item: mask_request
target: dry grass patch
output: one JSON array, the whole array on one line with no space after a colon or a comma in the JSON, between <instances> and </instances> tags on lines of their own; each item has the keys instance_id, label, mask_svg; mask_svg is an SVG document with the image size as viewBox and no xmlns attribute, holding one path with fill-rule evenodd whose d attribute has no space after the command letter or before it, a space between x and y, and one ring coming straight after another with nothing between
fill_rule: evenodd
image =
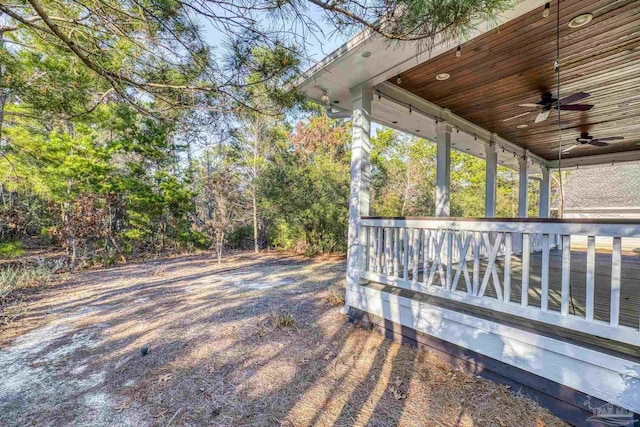
<instances>
[{"instance_id":1,"label":"dry grass patch","mask_svg":"<svg viewBox=\"0 0 640 427\"><path fill-rule=\"evenodd\" d=\"M430 354L399 345L349 323L327 299L343 280L345 267L343 259L317 259L269 254L241 254L218 265L208 257L186 257L83 273L63 287L53 289L43 298L29 302L29 316L11 326L14 333L32 337L29 347L19 340L8 344L0 352L0 372L14 372L17 365L21 378L11 373L0 386L0 425L119 425L152 426L156 425L275 426L378 426L555 426L563 423L535 403L502 386L456 371ZM139 348L148 344L148 354L143 357ZM155 274L162 267L162 277Z\"/></svg>"},{"instance_id":2,"label":"dry grass patch","mask_svg":"<svg viewBox=\"0 0 640 427\"><path fill-rule=\"evenodd\" d=\"M345 304L345 284L343 280L339 283L330 285L327 291L327 295L325 297L325 301L329 304L336 306L341 306Z\"/></svg>"}]
</instances>

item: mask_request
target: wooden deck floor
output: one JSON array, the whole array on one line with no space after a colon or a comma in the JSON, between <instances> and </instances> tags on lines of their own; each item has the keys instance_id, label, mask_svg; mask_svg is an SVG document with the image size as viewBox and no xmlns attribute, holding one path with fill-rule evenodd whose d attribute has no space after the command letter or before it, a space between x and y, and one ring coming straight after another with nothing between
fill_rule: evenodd
<instances>
[{"instance_id":1,"label":"wooden deck floor","mask_svg":"<svg viewBox=\"0 0 640 427\"><path fill-rule=\"evenodd\" d=\"M622 278L620 304L620 324L631 327L638 328L640 321L640 258L636 255L622 255ZM611 254L605 253L596 253L595 289L594 304L594 318L608 322L611 293ZM584 316L585 312L587 265L587 254L583 251L571 251L571 269L570 292L571 298L570 313ZM552 250L549 257L549 310L560 311L561 284L562 272L562 252L558 250ZM534 252L531 256L529 275L529 305L540 307L542 255ZM522 263L520 257L514 256L511 261L511 301L521 302L521 287ZM504 260L499 261L498 266L500 276L504 278L503 271Z\"/></svg>"},{"instance_id":2,"label":"wooden deck floor","mask_svg":"<svg viewBox=\"0 0 640 427\"><path fill-rule=\"evenodd\" d=\"M640 325L640 255L627 250L622 256L620 324L638 329ZM596 254L594 316L597 320L609 321L611 284L611 252L597 250ZM587 256L586 251L578 249L571 252L570 296L570 314L584 316L586 296L586 268ZM549 310L560 312L562 251L552 249L550 253L549 266ZM528 302L529 306L540 307L541 287L541 252L535 252L530 254L530 264ZM520 256L513 255L511 261L511 291L510 302L521 303L522 260ZM496 263L501 287L504 282L504 257L498 257ZM491 278L485 293L487 297L497 297ZM482 261L480 269L480 282L483 278L487 267L486 262ZM462 275L458 283L457 290L464 290L466 286ZM470 277L473 277L473 262L468 260L467 265ZM434 277L434 285L439 286L439 277L437 273ZM420 270L418 281L423 282L423 274ZM452 270L454 275L458 266L455 262Z\"/></svg>"},{"instance_id":3,"label":"wooden deck floor","mask_svg":"<svg viewBox=\"0 0 640 427\"><path fill-rule=\"evenodd\" d=\"M640 363L640 347L634 346L547 324L470 305L417 292L370 282L367 286L386 292L402 295L431 304L500 322L581 345L586 345L601 351L611 351L624 357L632 356L632 360ZM640 255L628 251L622 258L620 316L620 324L638 329L640 321ZM611 253L597 251L596 255L594 313L595 318L604 321L609 321L611 278ZM585 312L586 286L586 251L578 249L571 251L571 267L570 284L571 298L570 313L583 316ZM560 312L562 251L558 250L551 250L549 272L549 310ZM541 253L532 253L530 260L529 289L528 296L529 306L540 307L541 283ZM521 303L521 284L522 264L520 256L511 256L511 303ZM504 257L496 261L501 287L504 280ZM490 279L485 296L495 298L495 291ZM458 291L466 289L464 278L460 277ZM469 261L467 265L470 277L473 278L473 262ZM481 281L487 266L483 261L480 268ZM439 285L438 274L434 276L435 285ZM418 281L423 282L423 275L420 270ZM455 275L457 263L452 270Z\"/></svg>"},{"instance_id":4,"label":"wooden deck floor","mask_svg":"<svg viewBox=\"0 0 640 427\"><path fill-rule=\"evenodd\" d=\"M640 323L640 256L628 254L622 257L621 309L620 314L620 321L622 325L638 328ZM610 294L611 284L611 253L596 253L594 315L598 320L609 321ZM570 287L571 299L570 314L584 315L585 311L586 279L586 251L574 250L571 254L571 264ZM562 253L558 250L551 250L549 270L549 310L560 311ZM541 283L541 253L532 253L530 260L529 291L529 305L540 307ZM521 286L522 264L520 256L513 256L511 263L512 274L511 285L511 301L520 303L521 299ZM501 285L504 277L503 268L505 259L500 259L497 264ZM495 292L491 280L485 295L495 297ZM461 276L458 289L465 288L464 280ZM469 261L468 266L470 275L472 275L473 263ZM486 264L481 266L481 281L486 268Z\"/></svg>"}]
</instances>

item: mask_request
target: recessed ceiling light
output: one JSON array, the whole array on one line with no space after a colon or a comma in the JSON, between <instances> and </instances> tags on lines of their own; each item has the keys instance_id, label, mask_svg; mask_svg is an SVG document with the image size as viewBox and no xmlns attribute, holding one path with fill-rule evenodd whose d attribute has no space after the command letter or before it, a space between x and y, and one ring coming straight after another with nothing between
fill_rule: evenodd
<instances>
[{"instance_id":1,"label":"recessed ceiling light","mask_svg":"<svg viewBox=\"0 0 640 427\"><path fill-rule=\"evenodd\" d=\"M446 73L441 73L436 76L436 80L441 81L442 81L446 80L450 78L450 74Z\"/></svg>"},{"instance_id":2,"label":"recessed ceiling light","mask_svg":"<svg viewBox=\"0 0 640 427\"><path fill-rule=\"evenodd\" d=\"M366 51L362 52L361 56L365 58L366 58L370 57L372 53L369 51Z\"/></svg>"},{"instance_id":3,"label":"recessed ceiling light","mask_svg":"<svg viewBox=\"0 0 640 427\"><path fill-rule=\"evenodd\" d=\"M396 124L399 122L397 121L392 121L392 124Z\"/></svg>"},{"instance_id":4,"label":"recessed ceiling light","mask_svg":"<svg viewBox=\"0 0 640 427\"><path fill-rule=\"evenodd\" d=\"M583 26L587 24L593 19L593 15L590 13L586 13L577 16L570 20L569 24L568 24L570 28L577 28Z\"/></svg>"},{"instance_id":5,"label":"recessed ceiling light","mask_svg":"<svg viewBox=\"0 0 640 427\"><path fill-rule=\"evenodd\" d=\"M418 129L414 131L417 133L418 133L421 131Z\"/></svg>"},{"instance_id":6,"label":"recessed ceiling light","mask_svg":"<svg viewBox=\"0 0 640 427\"><path fill-rule=\"evenodd\" d=\"M341 102L338 100L334 100L333 102L334 104L338 104Z\"/></svg>"},{"instance_id":7,"label":"recessed ceiling light","mask_svg":"<svg viewBox=\"0 0 640 427\"><path fill-rule=\"evenodd\" d=\"M526 124L521 124L516 126L518 127L516 128L521 129L526 128L529 126Z\"/></svg>"}]
</instances>

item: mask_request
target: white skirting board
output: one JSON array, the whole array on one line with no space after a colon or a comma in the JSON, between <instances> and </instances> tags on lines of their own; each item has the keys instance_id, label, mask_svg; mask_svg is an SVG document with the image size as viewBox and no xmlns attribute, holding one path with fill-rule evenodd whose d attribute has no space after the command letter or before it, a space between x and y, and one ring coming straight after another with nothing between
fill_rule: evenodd
<instances>
[{"instance_id":1,"label":"white skirting board","mask_svg":"<svg viewBox=\"0 0 640 427\"><path fill-rule=\"evenodd\" d=\"M473 316L438 307L418 301L358 285L349 285L347 291L347 305L356 308L508 364L640 414L640 364L576 345Z\"/></svg>"}]
</instances>

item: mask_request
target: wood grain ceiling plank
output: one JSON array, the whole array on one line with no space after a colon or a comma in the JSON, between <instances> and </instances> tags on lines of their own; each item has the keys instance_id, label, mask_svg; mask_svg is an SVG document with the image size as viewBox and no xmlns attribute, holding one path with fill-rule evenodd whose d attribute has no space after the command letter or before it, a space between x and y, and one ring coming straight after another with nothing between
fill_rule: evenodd
<instances>
[{"instance_id":1,"label":"wood grain ceiling plank","mask_svg":"<svg viewBox=\"0 0 640 427\"><path fill-rule=\"evenodd\" d=\"M551 149L559 140L556 121L551 118L541 124L533 124L536 112L508 123L501 120L526 111L517 104L539 101L541 86L556 92L556 75L552 66L555 59L556 24L553 7L549 19L540 18L541 10L535 10L502 26L498 32L484 34L463 47L463 56L456 58L454 49L401 74L402 87L518 144L547 159L557 158L557 150ZM584 128L601 137L623 135L626 141L605 147L579 147L570 157L638 149L636 143L640 141L640 126L634 127L633 123L640 123L640 105L621 107L622 103L638 95L640 86L640 2L628 0L563 0L561 4L561 73L562 96L584 90L592 95L582 102L596 105L588 112L562 112L563 138L573 141ZM571 30L567 24L576 14L592 12L595 19L585 27ZM449 72L452 78L443 82L434 81L434 75L440 72ZM529 124L526 129L517 129L516 124Z\"/></svg>"}]
</instances>

